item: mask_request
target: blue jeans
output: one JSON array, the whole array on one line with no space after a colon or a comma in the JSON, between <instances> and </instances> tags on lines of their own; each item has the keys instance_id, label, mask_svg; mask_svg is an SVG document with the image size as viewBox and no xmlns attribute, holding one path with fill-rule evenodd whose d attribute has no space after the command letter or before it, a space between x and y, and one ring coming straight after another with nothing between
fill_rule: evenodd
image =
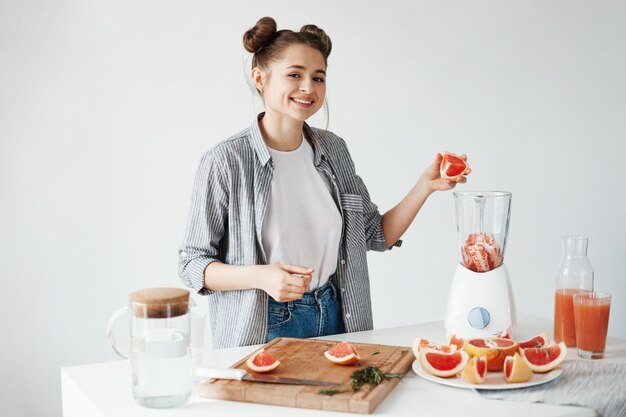
<instances>
[{"instance_id":1,"label":"blue jeans","mask_svg":"<svg viewBox=\"0 0 626 417\"><path fill-rule=\"evenodd\" d=\"M303 299L286 302L279 302L270 297L268 309L268 328L267 343L277 337L284 337L305 338L322 336L341 333L345 333L340 296L335 281L335 277L333 276L323 286L313 291L304 293Z\"/></svg>"}]
</instances>

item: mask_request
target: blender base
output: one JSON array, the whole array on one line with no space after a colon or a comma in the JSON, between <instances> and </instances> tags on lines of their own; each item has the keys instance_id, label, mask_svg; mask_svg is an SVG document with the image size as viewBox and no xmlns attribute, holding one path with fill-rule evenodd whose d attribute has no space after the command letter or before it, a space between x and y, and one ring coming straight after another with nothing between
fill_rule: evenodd
<instances>
[{"instance_id":1,"label":"blender base","mask_svg":"<svg viewBox=\"0 0 626 417\"><path fill-rule=\"evenodd\" d=\"M445 320L446 337L453 335L463 338L474 338L501 337L508 331L509 337L516 324L516 309L508 271L504 264L491 271L485 272L475 272L459 264L455 272L451 285L448 297Z\"/></svg>"}]
</instances>

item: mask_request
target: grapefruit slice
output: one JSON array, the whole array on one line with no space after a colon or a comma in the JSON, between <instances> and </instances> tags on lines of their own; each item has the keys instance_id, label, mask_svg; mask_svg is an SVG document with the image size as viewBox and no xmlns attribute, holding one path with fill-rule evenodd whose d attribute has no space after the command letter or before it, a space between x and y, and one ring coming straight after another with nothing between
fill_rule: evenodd
<instances>
[{"instance_id":1,"label":"grapefruit slice","mask_svg":"<svg viewBox=\"0 0 626 417\"><path fill-rule=\"evenodd\" d=\"M502 338L477 338L466 340L463 349L472 357L487 356L488 370L491 371L501 371L506 357L514 355L518 350L518 343L514 340Z\"/></svg>"},{"instance_id":2,"label":"grapefruit slice","mask_svg":"<svg viewBox=\"0 0 626 417\"><path fill-rule=\"evenodd\" d=\"M486 355L481 357L473 357L469 359L467 363L463 369L461 373L461 378L465 381L474 384L481 384L486 381L487 369L487 359Z\"/></svg>"},{"instance_id":3,"label":"grapefruit slice","mask_svg":"<svg viewBox=\"0 0 626 417\"><path fill-rule=\"evenodd\" d=\"M456 155L452 153L444 152L442 155L442 160L440 166L440 174L441 178L446 179L455 179L466 173L469 167L466 161Z\"/></svg>"},{"instance_id":4,"label":"grapefruit slice","mask_svg":"<svg viewBox=\"0 0 626 417\"><path fill-rule=\"evenodd\" d=\"M519 344L519 348L522 349L532 348L539 347L547 346L549 343L549 338L546 332L535 336L527 340L522 342L518 342Z\"/></svg>"},{"instance_id":5,"label":"grapefruit slice","mask_svg":"<svg viewBox=\"0 0 626 417\"><path fill-rule=\"evenodd\" d=\"M515 355L506 357L505 359L503 371L504 375L504 378L507 383L517 383L529 381L532 377L533 373L530 368L520 355L519 353L515 353Z\"/></svg>"},{"instance_id":6,"label":"grapefruit slice","mask_svg":"<svg viewBox=\"0 0 626 417\"><path fill-rule=\"evenodd\" d=\"M447 345L440 345L432 343L428 340L417 337L413 340L412 349L414 354L416 358L419 358L419 351L424 347L437 350L448 353L456 349L456 347Z\"/></svg>"},{"instance_id":7,"label":"grapefruit slice","mask_svg":"<svg viewBox=\"0 0 626 417\"><path fill-rule=\"evenodd\" d=\"M512 339L511 334L511 330L512 329L508 328L505 330L495 334L495 337L510 339Z\"/></svg>"},{"instance_id":8,"label":"grapefruit slice","mask_svg":"<svg viewBox=\"0 0 626 417\"><path fill-rule=\"evenodd\" d=\"M456 350L460 350L462 349L465 342L463 338L457 337L457 335L455 334L451 334L453 335L450 335L447 341L447 345L456 349Z\"/></svg>"},{"instance_id":9,"label":"grapefruit slice","mask_svg":"<svg viewBox=\"0 0 626 417\"><path fill-rule=\"evenodd\" d=\"M563 361L567 353L567 347L562 341L558 345L521 349L520 350L521 355L531 370L536 373L546 373L558 367Z\"/></svg>"},{"instance_id":10,"label":"grapefruit slice","mask_svg":"<svg viewBox=\"0 0 626 417\"><path fill-rule=\"evenodd\" d=\"M469 358L467 352L461 350L457 350L450 352L444 352L434 349L424 347L420 349L420 354L419 358L422 369L432 375L445 378L457 375L466 365Z\"/></svg>"},{"instance_id":11,"label":"grapefruit slice","mask_svg":"<svg viewBox=\"0 0 626 417\"><path fill-rule=\"evenodd\" d=\"M274 369L280 365L280 361L279 361L270 354L263 349L260 349L248 358L246 362L246 366L252 371L260 373L264 372L268 372Z\"/></svg>"},{"instance_id":12,"label":"grapefruit slice","mask_svg":"<svg viewBox=\"0 0 626 417\"><path fill-rule=\"evenodd\" d=\"M336 364L343 365L348 365L356 363L360 361L360 356L354 347L347 342L341 342L324 352L324 356L330 361Z\"/></svg>"}]
</instances>

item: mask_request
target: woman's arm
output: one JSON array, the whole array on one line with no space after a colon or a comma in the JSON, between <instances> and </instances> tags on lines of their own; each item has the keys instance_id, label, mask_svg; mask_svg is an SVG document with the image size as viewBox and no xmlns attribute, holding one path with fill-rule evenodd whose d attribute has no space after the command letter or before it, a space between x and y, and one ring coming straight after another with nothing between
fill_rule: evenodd
<instances>
[{"instance_id":1,"label":"woman's arm","mask_svg":"<svg viewBox=\"0 0 626 417\"><path fill-rule=\"evenodd\" d=\"M433 192L439 190L443 191L453 189L457 183L464 183L468 180L463 176L450 180L441 178L439 170L442 158L442 154L437 154L435 161L426 169L412 189L409 192L399 203L383 215L383 229L385 240L390 247L404 234L427 199ZM460 157L465 160L467 159L466 154ZM469 169L464 175L468 174L472 171Z\"/></svg>"},{"instance_id":2,"label":"woman's arm","mask_svg":"<svg viewBox=\"0 0 626 417\"><path fill-rule=\"evenodd\" d=\"M217 291L252 289L258 288L266 292L277 301L284 302L302 298L303 294L307 289L312 277L313 269L300 266L285 264L259 265L230 265L219 262L213 262L206 267L204 274L204 287L210 290Z\"/></svg>"}]
</instances>

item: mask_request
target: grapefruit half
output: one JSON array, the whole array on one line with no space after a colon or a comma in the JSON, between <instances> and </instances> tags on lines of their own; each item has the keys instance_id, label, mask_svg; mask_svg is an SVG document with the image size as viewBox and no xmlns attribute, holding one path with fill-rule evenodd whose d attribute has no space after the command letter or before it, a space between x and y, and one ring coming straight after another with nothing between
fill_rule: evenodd
<instances>
[{"instance_id":1,"label":"grapefruit half","mask_svg":"<svg viewBox=\"0 0 626 417\"><path fill-rule=\"evenodd\" d=\"M518 350L518 343L514 340L502 338L477 338L466 340L463 349L472 357L476 357L487 356L488 371L501 371L506 357L514 355Z\"/></svg>"}]
</instances>

